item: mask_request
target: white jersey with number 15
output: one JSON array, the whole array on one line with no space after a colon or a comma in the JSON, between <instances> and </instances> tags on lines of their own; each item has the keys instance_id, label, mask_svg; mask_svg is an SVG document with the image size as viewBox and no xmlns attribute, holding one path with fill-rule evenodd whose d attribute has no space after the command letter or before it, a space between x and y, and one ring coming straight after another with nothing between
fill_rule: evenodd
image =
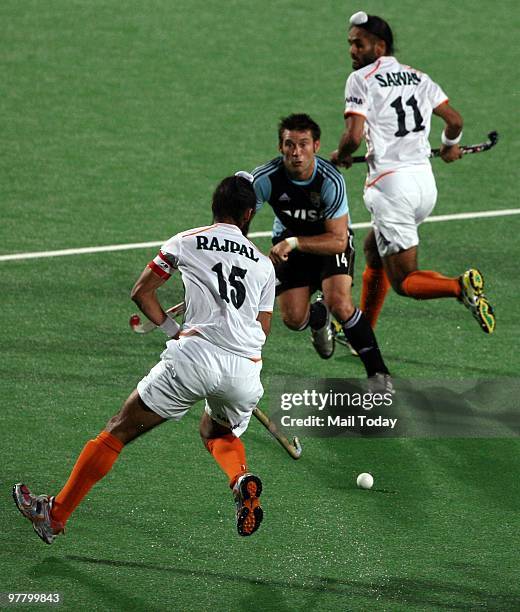
<instances>
[{"instance_id":1,"label":"white jersey with number 15","mask_svg":"<svg viewBox=\"0 0 520 612\"><path fill-rule=\"evenodd\" d=\"M217 223L211 226L197 228L175 235L162 246L157 256L148 266L163 278L169 278L174 269L179 269L184 284L186 309L181 335L198 334L215 345L238 355L258 360L266 337L257 318L259 312L273 310L275 295L275 277L273 265L242 233L235 224Z\"/></svg>"},{"instance_id":2,"label":"white jersey with number 15","mask_svg":"<svg viewBox=\"0 0 520 612\"><path fill-rule=\"evenodd\" d=\"M365 117L365 137L367 145L367 160L371 174L419 164L429 164L428 157L430 152L429 137L432 110L449 99L442 90L429 76L399 62L393 56L383 56L371 64L350 74L345 85L345 115L358 114Z\"/></svg>"}]
</instances>

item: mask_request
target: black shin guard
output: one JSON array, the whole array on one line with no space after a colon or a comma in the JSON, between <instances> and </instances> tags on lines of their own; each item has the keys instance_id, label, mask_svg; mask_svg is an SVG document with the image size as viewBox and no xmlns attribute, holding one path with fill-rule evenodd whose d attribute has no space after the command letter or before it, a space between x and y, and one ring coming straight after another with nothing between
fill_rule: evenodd
<instances>
[{"instance_id":1,"label":"black shin guard","mask_svg":"<svg viewBox=\"0 0 520 612\"><path fill-rule=\"evenodd\" d=\"M372 329L362 311L356 308L353 315L347 321L339 321L344 332L346 338L352 347L357 352L365 367L368 376L372 376L378 372L387 374L389 373L384 362L378 346L376 338Z\"/></svg>"}]
</instances>

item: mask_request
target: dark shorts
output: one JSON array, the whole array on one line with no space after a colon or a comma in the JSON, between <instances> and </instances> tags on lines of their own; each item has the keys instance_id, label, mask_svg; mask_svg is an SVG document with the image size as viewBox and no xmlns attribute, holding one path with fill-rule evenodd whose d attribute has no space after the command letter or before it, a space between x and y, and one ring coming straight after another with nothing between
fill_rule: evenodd
<instances>
[{"instance_id":1,"label":"dark shorts","mask_svg":"<svg viewBox=\"0 0 520 612\"><path fill-rule=\"evenodd\" d=\"M294 250L289 254L287 261L275 266L277 282L276 291L277 296L290 289L301 287L309 287L312 293L320 289L323 280L332 276L346 274L353 278L354 272L355 251L353 240L353 234L350 230L347 246L344 253L333 255L316 255Z\"/></svg>"}]
</instances>

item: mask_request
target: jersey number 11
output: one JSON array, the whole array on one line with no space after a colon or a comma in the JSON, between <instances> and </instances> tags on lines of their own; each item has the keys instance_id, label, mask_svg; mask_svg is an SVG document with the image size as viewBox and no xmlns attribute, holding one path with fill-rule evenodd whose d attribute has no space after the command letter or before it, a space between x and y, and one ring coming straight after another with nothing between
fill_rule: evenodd
<instances>
[{"instance_id":1,"label":"jersey number 11","mask_svg":"<svg viewBox=\"0 0 520 612\"><path fill-rule=\"evenodd\" d=\"M399 96L389 105L395 109L397 115L398 129L395 133L395 136L400 137L406 136L409 132L406 128L405 119L406 113L403 107L401 95ZM419 110L417 101L413 95L404 103L413 109L415 125L413 132L418 132L423 130L426 128L423 124L423 118Z\"/></svg>"}]
</instances>

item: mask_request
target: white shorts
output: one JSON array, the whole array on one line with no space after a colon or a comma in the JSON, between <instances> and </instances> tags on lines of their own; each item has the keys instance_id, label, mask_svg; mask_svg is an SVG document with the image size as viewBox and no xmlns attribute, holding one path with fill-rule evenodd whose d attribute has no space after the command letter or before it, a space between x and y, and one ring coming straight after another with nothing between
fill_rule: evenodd
<instances>
[{"instance_id":1,"label":"white shorts","mask_svg":"<svg viewBox=\"0 0 520 612\"><path fill-rule=\"evenodd\" d=\"M256 362L221 349L199 336L193 336L169 341L166 349L161 355L161 359L137 385L138 392L145 405L163 418L179 421L196 402L205 399L205 410L212 419L221 424L232 429L234 435L238 437L246 430L253 410L263 395L263 389L260 379L261 361Z\"/></svg>"},{"instance_id":2,"label":"white shorts","mask_svg":"<svg viewBox=\"0 0 520 612\"><path fill-rule=\"evenodd\" d=\"M364 196L365 205L371 214L379 255L383 257L403 251L419 244L418 227L431 213L434 208L437 197L437 191L434 177L430 165L401 169L369 178L365 187Z\"/></svg>"}]
</instances>

